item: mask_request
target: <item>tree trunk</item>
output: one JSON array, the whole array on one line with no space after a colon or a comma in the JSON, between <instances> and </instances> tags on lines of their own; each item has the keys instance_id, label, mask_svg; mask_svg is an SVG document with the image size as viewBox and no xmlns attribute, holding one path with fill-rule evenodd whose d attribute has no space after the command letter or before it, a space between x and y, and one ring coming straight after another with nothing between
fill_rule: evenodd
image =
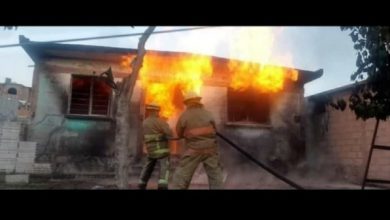
<instances>
[{"instance_id":1,"label":"tree trunk","mask_svg":"<svg viewBox=\"0 0 390 220\"><path fill-rule=\"evenodd\" d=\"M118 93L116 104L116 112L115 116L116 124L116 130L115 135L114 148L116 151L117 166L116 167L116 175L117 187L120 189L124 189L128 188L128 184L129 156L130 158L129 149L129 111L134 87L140 70L142 66L144 56L146 52L145 49L145 44L147 40L156 27L152 26L147 28L143 35L141 37L138 44L138 51L137 55L132 62L132 69L131 74L127 77L123 79L119 94ZM135 147L133 143L131 147Z\"/></svg>"}]
</instances>

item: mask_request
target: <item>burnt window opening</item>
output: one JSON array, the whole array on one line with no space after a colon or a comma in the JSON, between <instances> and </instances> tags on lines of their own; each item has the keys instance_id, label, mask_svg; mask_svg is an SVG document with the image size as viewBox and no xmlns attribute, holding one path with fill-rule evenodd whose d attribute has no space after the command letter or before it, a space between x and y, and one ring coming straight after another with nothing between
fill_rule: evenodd
<instances>
[{"instance_id":1,"label":"burnt window opening","mask_svg":"<svg viewBox=\"0 0 390 220\"><path fill-rule=\"evenodd\" d=\"M248 124L270 124L270 98L269 94L260 92L252 88L246 90L240 91L235 90L231 88L228 88L227 103L228 111L228 122Z\"/></svg>"},{"instance_id":2,"label":"burnt window opening","mask_svg":"<svg viewBox=\"0 0 390 220\"><path fill-rule=\"evenodd\" d=\"M17 95L17 90L14 88L9 88L7 92L9 94L13 95Z\"/></svg>"},{"instance_id":3,"label":"burnt window opening","mask_svg":"<svg viewBox=\"0 0 390 220\"><path fill-rule=\"evenodd\" d=\"M101 79L95 76L78 76L72 75L71 84L71 97L69 110L69 114L83 115L100 116L108 116L109 114L110 101L112 92L112 89Z\"/></svg>"}]
</instances>

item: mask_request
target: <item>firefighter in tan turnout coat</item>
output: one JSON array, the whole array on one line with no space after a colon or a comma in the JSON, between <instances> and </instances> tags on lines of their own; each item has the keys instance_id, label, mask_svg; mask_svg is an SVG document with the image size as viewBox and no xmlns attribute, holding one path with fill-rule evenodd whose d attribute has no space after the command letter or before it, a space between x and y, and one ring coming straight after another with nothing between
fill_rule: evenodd
<instances>
[{"instance_id":1,"label":"firefighter in tan turnout coat","mask_svg":"<svg viewBox=\"0 0 390 220\"><path fill-rule=\"evenodd\" d=\"M216 128L215 121L211 113L204 109L203 105L200 101L201 97L194 92L189 92L184 99L184 103L186 106L186 110L181 115L177 123L176 129L178 137L185 139L186 150L180 160L173 179L173 187L176 189L188 189L190 183L195 171L199 164L202 164L207 174L210 189L221 189L223 186L223 180L221 164L220 165L219 151L216 139Z\"/></svg>"}]
</instances>

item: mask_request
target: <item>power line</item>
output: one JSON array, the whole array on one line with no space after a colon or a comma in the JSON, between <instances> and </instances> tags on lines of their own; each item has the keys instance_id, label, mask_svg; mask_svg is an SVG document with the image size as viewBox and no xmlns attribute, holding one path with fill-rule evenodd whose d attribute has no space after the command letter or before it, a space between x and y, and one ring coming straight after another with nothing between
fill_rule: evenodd
<instances>
[{"instance_id":1,"label":"power line","mask_svg":"<svg viewBox=\"0 0 390 220\"><path fill-rule=\"evenodd\" d=\"M113 38L126 37L130 37L139 36L143 34L143 32L141 33L124 34L118 35L112 35L95 37L77 38L73 39L57 40L52 41L32 42L24 43L20 44L16 44L0 45L0 48L6 48L32 44L41 43L56 43L63 42L82 41L90 40L103 39ZM219 27L217 26L213 27L207 26L209 27L202 27L188 28L176 29L172 30L156 31L151 34L160 34L178 32L188 31L195 30Z\"/></svg>"}]
</instances>

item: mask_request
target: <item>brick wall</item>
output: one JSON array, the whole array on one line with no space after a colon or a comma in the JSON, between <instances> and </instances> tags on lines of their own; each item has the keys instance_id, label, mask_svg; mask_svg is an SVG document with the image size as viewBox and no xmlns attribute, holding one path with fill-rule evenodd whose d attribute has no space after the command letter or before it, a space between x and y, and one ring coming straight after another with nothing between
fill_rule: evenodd
<instances>
[{"instance_id":1,"label":"brick wall","mask_svg":"<svg viewBox=\"0 0 390 220\"><path fill-rule=\"evenodd\" d=\"M375 120L371 119L366 121L361 120L357 120L355 114L348 108L344 111L338 111L328 106L325 113L318 114L313 117L313 113L308 121L309 125L309 129L306 134L308 143L308 154L315 158L308 158L315 162L318 157L317 162L322 164L316 164L327 170L327 172L346 179L353 182L360 183L363 177L375 125ZM369 172L369 177L390 179L390 152L379 150L374 150L372 161ZM385 145L390 145L390 122L385 122L381 121L379 126L376 144ZM348 92L344 92L332 95L335 100L342 97L348 97ZM315 121L314 117L321 122Z\"/></svg>"}]
</instances>

